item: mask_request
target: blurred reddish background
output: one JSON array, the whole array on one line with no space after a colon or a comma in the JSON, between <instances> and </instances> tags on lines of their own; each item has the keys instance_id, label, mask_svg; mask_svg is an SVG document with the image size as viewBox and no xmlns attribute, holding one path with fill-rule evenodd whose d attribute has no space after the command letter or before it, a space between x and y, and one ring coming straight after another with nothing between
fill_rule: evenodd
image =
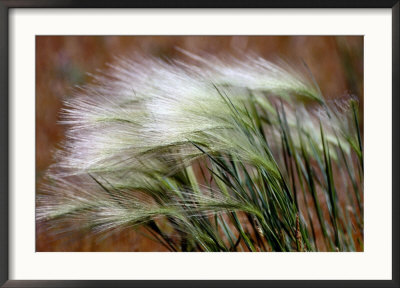
<instances>
[{"instance_id":1,"label":"blurred reddish background","mask_svg":"<svg viewBox=\"0 0 400 288\"><path fill-rule=\"evenodd\" d=\"M363 36L343 36L339 37L325 36L172 36L36 36L36 181L37 193L40 193L40 186L43 179L43 174L52 162L52 153L63 138L64 132L63 127L57 123L63 99L70 95L74 86L84 84L91 79L86 73L95 73L99 69L105 69L107 63L111 63L114 56L128 56L136 53L165 58L185 58L175 47L179 47L198 54L209 53L216 55L232 54L238 56L251 52L270 60L279 57L292 61L303 60L309 67L326 98L338 98L351 94L358 96L360 100L361 114L363 105ZM94 237L81 233L67 239L48 234L49 227L41 224L36 226L36 251L164 251L163 247L133 231L127 231L104 239L99 235Z\"/></svg>"}]
</instances>

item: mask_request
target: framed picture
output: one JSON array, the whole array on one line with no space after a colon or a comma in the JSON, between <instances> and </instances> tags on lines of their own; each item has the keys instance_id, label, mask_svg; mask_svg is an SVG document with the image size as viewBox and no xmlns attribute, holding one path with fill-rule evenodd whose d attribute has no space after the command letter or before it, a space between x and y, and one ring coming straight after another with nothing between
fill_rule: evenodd
<instances>
[{"instance_id":1,"label":"framed picture","mask_svg":"<svg viewBox=\"0 0 400 288\"><path fill-rule=\"evenodd\" d=\"M399 213L395 159L398 136L396 125L398 101L399 33L399 1L299 2L293 1L239 4L191 3L182 7L178 4L77 1L1 1L1 118L2 147L0 283L5 287L222 287L334 287L399 287L398 270Z\"/></svg>"}]
</instances>

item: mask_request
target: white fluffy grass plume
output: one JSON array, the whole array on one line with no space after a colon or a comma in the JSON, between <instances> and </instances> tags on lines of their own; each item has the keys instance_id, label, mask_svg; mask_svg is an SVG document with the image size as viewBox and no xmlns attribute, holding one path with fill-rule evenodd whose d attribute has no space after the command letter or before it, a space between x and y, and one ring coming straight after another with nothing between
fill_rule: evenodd
<instances>
[{"instance_id":1,"label":"white fluffy grass plume","mask_svg":"<svg viewBox=\"0 0 400 288\"><path fill-rule=\"evenodd\" d=\"M38 197L37 221L47 221L64 233L80 229L89 229L94 233L144 226L159 236L159 241L172 251L235 251L239 249L254 251L271 250L285 251L298 250L318 250L317 241L310 236L313 224L306 216L310 214L297 200L301 195L299 185L305 186L302 191L313 196L313 184L325 191L330 220L319 217L319 225L324 234L326 250L346 247L351 250L352 240L346 233L348 227L340 228L338 222L349 223L353 220L339 219L340 202L331 178L336 163L349 166L354 165L354 155L362 156L362 146L358 142L352 107L353 99L329 104L323 97L309 69L303 63L293 67L282 61L274 63L255 56L238 59L230 56L223 60L209 55L202 57L183 51L190 59L190 64L176 60L166 61L154 58L139 57L118 59L103 73L95 76L91 84L76 89L74 95L65 101L60 123L67 125L66 139L47 175L48 183ZM355 173L350 172L343 176L350 183L357 182ZM170 227L163 232L159 221ZM318 215L318 199L314 199L315 210ZM310 177L316 177L315 181L310 184ZM245 232L253 226L254 232Z\"/></svg>"}]
</instances>

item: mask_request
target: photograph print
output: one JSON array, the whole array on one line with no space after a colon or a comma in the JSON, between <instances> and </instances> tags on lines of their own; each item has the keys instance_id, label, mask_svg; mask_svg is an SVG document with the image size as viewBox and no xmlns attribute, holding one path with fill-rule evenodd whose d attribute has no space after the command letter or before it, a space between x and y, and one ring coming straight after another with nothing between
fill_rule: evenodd
<instances>
[{"instance_id":1,"label":"photograph print","mask_svg":"<svg viewBox=\"0 0 400 288\"><path fill-rule=\"evenodd\" d=\"M363 36L50 36L36 36L36 252L364 252L363 169Z\"/></svg>"}]
</instances>

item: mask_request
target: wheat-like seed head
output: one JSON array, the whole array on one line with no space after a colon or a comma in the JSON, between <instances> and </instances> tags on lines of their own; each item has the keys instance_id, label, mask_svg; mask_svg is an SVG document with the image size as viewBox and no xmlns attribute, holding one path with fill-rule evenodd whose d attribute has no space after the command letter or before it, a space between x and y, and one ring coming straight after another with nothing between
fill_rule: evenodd
<instances>
[{"instance_id":1,"label":"wheat-like seed head","mask_svg":"<svg viewBox=\"0 0 400 288\"><path fill-rule=\"evenodd\" d=\"M120 59L110 66L109 70L94 77L93 83L77 89L73 97L65 101L61 123L67 125L66 139L62 149L56 155L56 162L47 174L51 182L46 188L47 193L38 198L38 220L59 220L63 217L74 219L99 231L113 230L120 227L140 225L158 217L175 217L187 233L198 233L197 229L186 217L194 217L199 214L239 210L265 217L258 207L237 199L218 189L211 194L210 188L199 187L201 194L195 194L192 187L174 190L176 179L168 179L170 175L200 157L225 154L249 166L262 168L280 183L282 174L269 149L280 149L280 121L284 115L288 128L298 131L315 142L318 150L322 151L320 125L323 125L328 143L334 147L347 135L351 134L338 113L331 113L317 86L304 67L297 68L282 62L278 64L253 56L241 59L229 58L223 61L211 56L201 57L185 52L195 63L190 65L180 61L165 62L155 58ZM270 121L261 125L261 132L251 115L251 108ZM300 147L300 138L293 134L293 142L296 147ZM342 143L344 149L348 152L348 144ZM148 191L137 196L137 190ZM309 102L314 103L312 108L306 107ZM266 140L259 134L265 132Z\"/></svg>"}]
</instances>

